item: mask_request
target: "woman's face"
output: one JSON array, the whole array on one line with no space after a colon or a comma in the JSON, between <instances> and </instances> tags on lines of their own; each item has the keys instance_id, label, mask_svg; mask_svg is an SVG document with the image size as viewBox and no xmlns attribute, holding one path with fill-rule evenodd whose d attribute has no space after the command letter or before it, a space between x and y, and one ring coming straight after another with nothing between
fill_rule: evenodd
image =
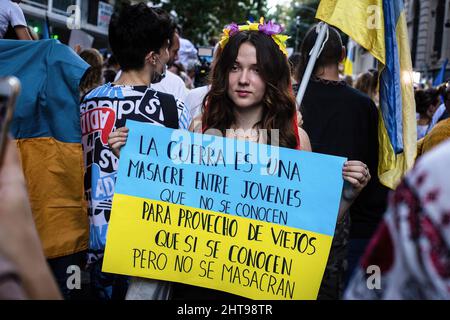
<instances>
[{"instance_id":1,"label":"woman's face","mask_svg":"<svg viewBox=\"0 0 450 320\"><path fill-rule=\"evenodd\" d=\"M261 103L265 93L266 85L259 73L257 62L256 49L252 44L245 42L240 46L236 60L228 76L228 95L237 108L245 108L258 107Z\"/></svg>"},{"instance_id":2,"label":"woman's face","mask_svg":"<svg viewBox=\"0 0 450 320\"><path fill-rule=\"evenodd\" d=\"M438 97L432 104L428 107L427 114L430 118L432 118L434 114L437 110L440 104L440 101Z\"/></svg>"},{"instance_id":3,"label":"woman's face","mask_svg":"<svg viewBox=\"0 0 450 320\"><path fill-rule=\"evenodd\" d=\"M164 66L168 63L170 58L169 49L169 41L165 42L161 48L160 48L158 56L158 67ZM160 69L157 70L160 71Z\"/></svg>"}]
</instances>

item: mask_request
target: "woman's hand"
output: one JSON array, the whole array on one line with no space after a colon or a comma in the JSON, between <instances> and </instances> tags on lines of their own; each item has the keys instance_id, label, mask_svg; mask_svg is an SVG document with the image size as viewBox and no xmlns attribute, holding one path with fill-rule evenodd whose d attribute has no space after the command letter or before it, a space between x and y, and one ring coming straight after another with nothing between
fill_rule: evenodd
<instances>
[{"instance_id":1,"label":"woman's hand","mask_svg":"<svg viewBox=\"0 0 450 320\"><path fill-rule=\"evenodd\" d=\"M347 161L344 165L342 173L344 181L344 185L341 199L339 209L338 221L342 223L344 215L348 210L353 202L362 190L367 184L371 178L369 170L366 164L365 164L360 161Z\"/></svg>"},{"instance_id":2,"label":"woman's hand","mask_svg":"<svg viewBox=\"0 0 450 320\"><path fill-rule=\"evenodd\" d=\"M343 171L343 178L345 182L343 192L343 198L348 201L353 201L359 194L363 188L367 185L371 178L371 176L367 165L360 161L348 161L344 164Z\"/></svg>"},{"instance_id":3,"label":"woman's hand","mask_svg":"<svg viewBox=\"0 0 450 320\"><path fill-rule=\"evenodd\" d=\"M128 136L129 129L125 127L122 127L117 129L109 135L108 140L108 144L110 148L111 148L114 155L118 158L120 158L120 149L126 144Z\"/></svg>"}]
</instances>

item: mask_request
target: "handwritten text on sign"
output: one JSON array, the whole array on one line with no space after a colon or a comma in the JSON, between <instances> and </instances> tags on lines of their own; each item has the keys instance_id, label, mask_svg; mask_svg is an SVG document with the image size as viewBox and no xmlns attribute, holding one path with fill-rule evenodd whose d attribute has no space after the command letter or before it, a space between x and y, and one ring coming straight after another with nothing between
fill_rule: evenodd
<instances>
[{"instance_id":1,"label":"handwritten text on sign","mask_svg":"<svg viewBox=\"0 0 450 320\"><path fill-rule=\"evenodd\" d=\"M342 186L341 168L345 159L286 149L265 146L267 152L261 152L257 144L211 136L200 135L133 122L126 122L131 131L127 143L122 151L103 267L103 271L180 282L221 290L256 299L316 299L331 244Z\"/></svg>"}]
</instances>

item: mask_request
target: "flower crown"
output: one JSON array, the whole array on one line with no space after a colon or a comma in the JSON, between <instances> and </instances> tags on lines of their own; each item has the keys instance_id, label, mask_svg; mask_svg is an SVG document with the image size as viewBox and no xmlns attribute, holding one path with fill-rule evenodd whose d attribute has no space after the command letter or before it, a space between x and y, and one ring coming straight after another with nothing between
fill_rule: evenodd
<instances>
[{"instance_id":1,"label":"flower crown","mask_svg":"<svg viewBox=\"0 0 450 320\"><path fill-rule=\"evenodd\" d=\"M231 36L241 31L258 31L272 37L275 42L283 53L288 57L288 53L286 47L286 42L289 36L280 33L284 31L281 25L271 22L273 21L264 22L264 18L261 16L259 23L252 23L248 21L246 25L238 25L235 23L226 26L223 30L223 34L221 39L219 43L222 49L223 49L228 42Z\"/></svg>"}]
</instances>

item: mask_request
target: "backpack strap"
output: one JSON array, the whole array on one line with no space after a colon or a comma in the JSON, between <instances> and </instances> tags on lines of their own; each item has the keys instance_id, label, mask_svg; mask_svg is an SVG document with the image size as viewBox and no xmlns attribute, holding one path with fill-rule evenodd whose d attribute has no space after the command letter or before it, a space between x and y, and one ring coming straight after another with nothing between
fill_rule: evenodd
<instances>
[{"instance_id":1,"label":"backpack strap","mask_svg":"<svg viewBox=\"0 0 450 320\"><path fill-rule=\"evenodd\" d=\"M167 94L163 94L159 96L161 102L162 110L164 117L164 123L165 127L175 129L179 129L179 125L178 108L177 103L174 96Z\"/></svg>"}]
</instances>

